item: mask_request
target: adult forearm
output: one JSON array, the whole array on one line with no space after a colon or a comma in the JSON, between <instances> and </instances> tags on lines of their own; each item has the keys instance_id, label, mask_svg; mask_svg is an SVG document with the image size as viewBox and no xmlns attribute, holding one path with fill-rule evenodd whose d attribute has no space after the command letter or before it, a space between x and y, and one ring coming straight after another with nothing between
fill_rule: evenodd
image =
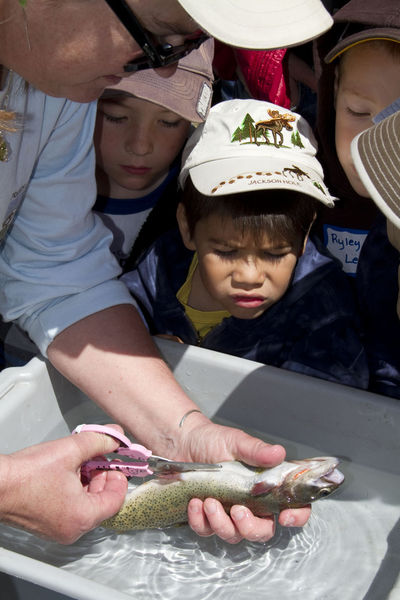
<instances>
[{"instance_id":1,"label":"adult forearm","mask_svg":"<svg viewBox=\"0 0 400 600\"><path fill-rule=\"evenodd\" d=\"M81 389L115 420L121 424L139 440L156 452L172 456L179 452L180 440L179 421L185 413L197 407L177 383L168 367L163 360L134 307L127 305L119 305L94 314L76 323L58 335L48 349L49 359L59 371ZM209 421L203 415L196 413L191 416L192 424Z\"/></svg>"},{"instance_id":2,"label":"adult forearm","mask_svg":"<svg viewBox=\"0 0 400 600\"><path fill-rule=\"evenodd\" d=\"M48 356L57 368L145 445L155 453L174 459L215 462L236 459L250 464L270 466L277 464L283 460L285 453L281 446L271 446L239 430L214 424L199 412L192 413L180 429L179 422L183 415L196 407L192 400L184 393L163 361L135 309L128 305L120 305L94 314L78 322L59 335L49 347ZM189 522L193 529L201 535L216 534L234 544L244 537L251 540L266 541L274 534L274 518L258 519L248 511L243 514L243 507L233 507L229 517L219 502L209 499L204 503L194 500L189 513ZM309 517L310 509L304 509L283 511L278 519L282 525L302 526Z\"/></svg>"}]
</instances>

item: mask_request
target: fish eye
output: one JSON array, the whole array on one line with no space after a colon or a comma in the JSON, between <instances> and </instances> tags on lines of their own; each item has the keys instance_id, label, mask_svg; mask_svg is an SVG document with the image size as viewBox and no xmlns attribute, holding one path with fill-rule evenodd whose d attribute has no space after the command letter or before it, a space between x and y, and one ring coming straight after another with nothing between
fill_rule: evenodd
<instances>
[{"instance_id":1,"label":"fish eye","mask_svg":"<svg viewBox=\"0 0 400 600\"><path fill-rule=\"evenodd\" d=\"M325 497L331 494L331 490L325 488L321 490L320 489L319 495L320 499L321 497Z\"/></svg>"}]
</instances>

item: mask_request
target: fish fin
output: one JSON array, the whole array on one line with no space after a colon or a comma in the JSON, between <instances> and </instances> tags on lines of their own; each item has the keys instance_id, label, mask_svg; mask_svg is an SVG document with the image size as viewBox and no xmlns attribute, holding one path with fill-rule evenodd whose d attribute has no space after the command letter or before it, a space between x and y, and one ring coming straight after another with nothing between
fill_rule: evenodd
<instances>
[{"instance_id":1,"label":"fish fin","mask_svg":"<svg viewBox=\"0 0 400 600\"><path fill-rule=\"evenodd\" d=\"M276 484L274 483L269 483L265 481L260 481L256 483L255 483L250 491L251 496L256 496L268 493L273 490L276 486Z\"/></svg>"}]
</instances>

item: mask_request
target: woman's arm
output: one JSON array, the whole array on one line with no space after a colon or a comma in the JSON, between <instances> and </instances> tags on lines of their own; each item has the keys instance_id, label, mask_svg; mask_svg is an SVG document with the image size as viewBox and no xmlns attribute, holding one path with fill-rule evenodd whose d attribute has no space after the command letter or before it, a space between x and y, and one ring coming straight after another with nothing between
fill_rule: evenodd
<instances>
[{"instance_id":1,"label":"woman's arm","mask_svg":"<svg viewBox=\"0 0 400 600\"><path fill-rule=\"evenodd\" d=\"M215 461L238 459L253 465L268 466L279 464L284 458L285 452L281 446L272 446L237 429L216 425L200 412L192 413L180 428L179 424L184 414L197 407L178 384L160 355L134 307L127 305L120 305L97 313L76 323L59 334L48 348L48 355L55 367L90 397L140 441L155 453L174 459L193 461ZM262 541L268 540L274 533L274 519L259 519L242 507L232 507L230 519L219 502L209 499L204 503L194 499L189 506L189 521L193 529L200 535L211 535L215 533L232 544L244 538ZM307 520L311 511L307 509L283 511L279 519L281 524L302 526Z\"/></svg>"}]
</instances>

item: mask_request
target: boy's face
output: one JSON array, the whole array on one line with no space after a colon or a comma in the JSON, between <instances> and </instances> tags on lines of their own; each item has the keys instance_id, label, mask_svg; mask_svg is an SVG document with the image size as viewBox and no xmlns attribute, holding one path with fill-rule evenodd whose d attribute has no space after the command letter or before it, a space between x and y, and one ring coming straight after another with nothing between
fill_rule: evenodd
<instances>
[{"instance_id":1,"label":"boy's face","mask_svg":"<svg viewBox=\"0 0 400 600\"><path fill-rule=\"evenodd\" d=\"M372 118L400 96L400 59L394 56L384 47L370 43L363 43L345 52L341 60L339 80L336 95L336 149L339 160L353 189L364 198L369 196L354 167L350 152L351 141L357 134L373 125Z\"/></svg>"},{"instance_id":2,"label":"boy's face","mask_svg":"<svg viewBox=\"0 0 400 600\"><path fill-rule=\"evenodd\" d=\"M99 101L95 134L96 158L99 176L98 181L100 193L116 198L127 198L138 197L155 189L168 172L170 166L182 147L188 135L190 123L175 113L149 101L127 96L119 96L112 99Z\"/></svg>"},{"instance_id":3,"label":"boy's face","mask_svg":"<svg viewBox=\"0 0 400 600\"><path fill-rule=\"evenodd\" d=\"M251 233L243 235L241 231L235 228L232 220L223 219L219 216L212 215L206 219L202 219L197 223L192 239L187 232L183 234L184 242L187 247L197 251L199 264L193 280L192 295L189 299L190 305L200 310L226 310L233 316L243 319L255 319L282 297L289 286L299 253L291 244L284 241L272 243L267 236L261 236L259 241L255 242Z\"/></svg>"}]
</instances>

